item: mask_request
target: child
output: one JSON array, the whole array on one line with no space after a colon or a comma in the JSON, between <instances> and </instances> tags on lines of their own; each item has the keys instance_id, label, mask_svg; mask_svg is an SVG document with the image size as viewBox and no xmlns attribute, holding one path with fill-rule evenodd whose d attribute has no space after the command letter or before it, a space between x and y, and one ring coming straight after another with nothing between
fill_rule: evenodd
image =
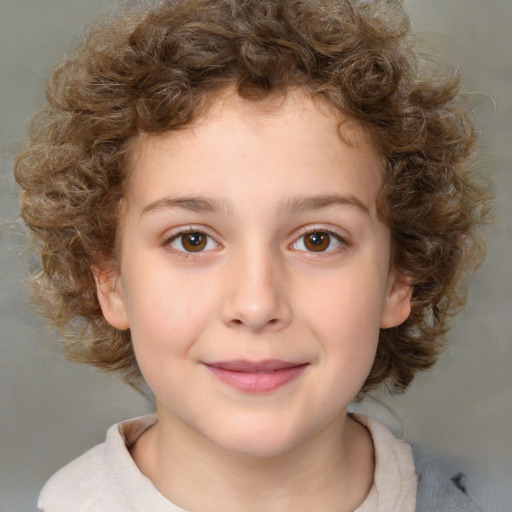
<instances>
[{"instance_id":1,"label":"child","mask_svg":"<svg viewBox=\"0 0 512 512\"><path fill-rule=\"evenodd\" d=\"M458 481L443 473L438 464L367 416L347 414L348 404L383 383L397 391L406 390L416 371L430 368L441 351L449 319L463 306L465 277L479 266L483 246L478 234L489 213L489 196L468 170L476 136L463 110L457 79L429 76L415 51L406 16L399 3L346 0L165 0L126 11L93 29L83 47L56 68L48 84L48 107L35 125L32 141L16 162L15 176L22 189L22 212L43 261L34 282L43 313L63 332L70 359L119 373L133 386L143 377L155 394L156 414L112 426L104 442L56 473L43 489L38 507L45 512L77 511L384 511L479 510Z\"/></svg>"}]
</instances>

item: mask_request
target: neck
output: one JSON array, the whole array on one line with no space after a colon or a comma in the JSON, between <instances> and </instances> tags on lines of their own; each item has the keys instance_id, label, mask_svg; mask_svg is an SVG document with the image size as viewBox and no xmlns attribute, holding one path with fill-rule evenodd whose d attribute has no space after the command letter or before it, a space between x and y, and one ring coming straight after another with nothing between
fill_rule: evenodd
<instances>
[{"instance_id":1,"label":"neck","mask_svg":"<svg viewBox=\"0 0 512 512\"><path fill-rule=\"evenodd\" d=\"M132 450L132 455L141 472L149 478L161 494L177 505L187 510L202 512L216 511L233 512L237 511L258 512L288 511L301 512L316 510L339 512L352 512L363 502L373 482L374 463L372 442L368 430L343 413L294 448L274 457L248 457L226 452L203 437L178 422L167 422L159 413L159 422L141 436Z\"/></svg>"}]
</instances>

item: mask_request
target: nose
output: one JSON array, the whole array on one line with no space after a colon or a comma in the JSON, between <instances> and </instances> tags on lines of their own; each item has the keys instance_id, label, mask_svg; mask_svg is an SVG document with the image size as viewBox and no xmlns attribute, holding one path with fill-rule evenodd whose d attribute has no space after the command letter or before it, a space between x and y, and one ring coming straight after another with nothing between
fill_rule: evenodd
<instances>
[{"instance_id":1,"label":"nose","mask_svg":"<svg viewBox=\"0 0 512 512\"><path fill-rule=\"evenodd\" d=\"M247 251L250 252L236 257L230 266L227 292L222 308L223 322L231 328L244 328L254 333L266 331L277 331L283 329L291 322L291 310L286 297L286 280L279 262L269 254L261 254L264 252Z\"/></svg>"}]
</instances>

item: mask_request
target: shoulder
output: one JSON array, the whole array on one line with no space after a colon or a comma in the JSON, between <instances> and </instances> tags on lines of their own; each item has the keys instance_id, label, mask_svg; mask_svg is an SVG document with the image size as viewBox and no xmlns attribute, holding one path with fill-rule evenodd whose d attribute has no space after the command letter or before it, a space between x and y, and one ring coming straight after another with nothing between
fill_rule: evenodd
<instances>
[{"instance_id":1,"label":"shoulder","mask_svg":"<svg viewBox=\"0 0 512 512\"><path fill-rule=\"evenodd\" d=\"M417 504L416 512L430 512L434 510L448 510L452 512L487 512L489 508L482 508L482 504L473 499L471 491L471 484L463 473L455 470L449 465L427 451L413 444L412 447L415 466L418 475Z\"/></svg>"},{"instance_id":2,"label":"shoulder","mask_svg":"<svg viewBox=\"0 0 512 512\"><path fill-rule=\"evenodd\" d=\"M107 433L105 442L96 446L65 466L52 476L43 488L39 496L38 509L44 512L125 512L130 509L123 488L125 482L137 481L140 475L132 460L127 447L131 441L130 437L136 437L155 420L151 417L143 417L116 424L110 427Z\"/></svg>"},{"instance_id":3,"label":"shoulder","mask_svg":"<svg viewBox=\"0 0 512 512\"><path fill-rule=\"evenodd\" d=\"M41 492L38 503L38 510L45 512L126 512L138 508L132 504L141 500L149 505L158 504L152 510L170 510L162 506L169 504L157 492L148 480L140 473L129 452L129 448L138 437L157 420L155 415L148 415L113 425L107 432L106 440L65 466L49 479Z\"/></svg>"},{"instance_id":4,"label":"shoulder","mask_svg":"<svg viewBox=\"0 0 512 512\"><path fill-rule=\"evenodd\" d=\"M68 512L72 510L76 512L83 512L91 510L92 505L102 493L104 486L108 484L108 472L106 468L104 452L104 443L95 447L62 468L50 478L41 491L38 503L38 509L47 512Z\"/></svg>"}]
</instances>

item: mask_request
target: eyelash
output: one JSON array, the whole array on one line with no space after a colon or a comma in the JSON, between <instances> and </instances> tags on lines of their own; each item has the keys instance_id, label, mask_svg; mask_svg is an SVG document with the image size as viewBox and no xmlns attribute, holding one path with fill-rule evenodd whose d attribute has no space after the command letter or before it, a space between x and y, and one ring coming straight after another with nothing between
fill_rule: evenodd
<instances>
[{"instance_id":1,"label":"eyelash","mask_svg":"<svg viewBox=\"0 0 512 512\"><path fill-rule=\"evenodd\" d=\"M207 248L209 244L213 242L216 247L220 247L220 245L213 237L203 230L190 227L190 228L180 231L174 234L170 237L165 240L163 245L172 248L180 256L186 258L210 251L214 248ZM183 245L183 237L188 234L195 234L200 235L206 238L205 245L201 250L197 251L188 251ZM181 241L181 249L177 248L172 245L174 241Z\"/></svg>"},{"instance_id":2,"label":"eyelash","mask_svg":"<svg viewBox=\"0 0 512 512\"><path fill-rule=\"evenodd\" d=\"M327 254L337 252L346 248L350 245L347 239L337 233L325 228L318 227L314 228L309 228L300 235L290 246L296 250L310 254ZM298 249L296 246L300 241L305 239L305 237L313 235L314 234L328 235L329 239L328 245L325 249L317 251L305 249ZM334 241L339 245L331 249L332 243ZM302 245L305 247L303 240Z\"/></svg>"},{"instance_id":3,"label":"eyelash","mask_svg":"<svg viewBox=\"0 0 512 512\"><path fill-rule=\"evenodd\" d=\"M347 239L332 231L324 228L318 227L303 232L288 246L295 250L311 254L326 254L336 252L350 245ZM189 258L202 253L211 251L213 247L207 247L212 241L216 248L222 247L213 237L203 230L191 227L172 235L164 241L163 245L167 247L171 247L180 257ZM308 250L302 241L303 248L296 248L300 241L314 234L326 235L329 237L328 244L326 248L318 251ZM182 248L173 247L173 242L181 240L188 234L196 234L207 238L206 239L204 247L197 251L189 251L183 245L182 241L180 244ZM335 248L330 248L334 240L338 244Z\"/></svg>"}]
</instances>

